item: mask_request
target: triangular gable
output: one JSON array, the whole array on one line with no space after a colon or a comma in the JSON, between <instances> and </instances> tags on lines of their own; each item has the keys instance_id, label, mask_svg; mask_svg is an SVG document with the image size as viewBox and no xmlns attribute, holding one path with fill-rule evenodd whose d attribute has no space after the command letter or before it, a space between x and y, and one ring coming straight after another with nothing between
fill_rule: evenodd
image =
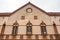
<instances>
[{"instance_id":1,"label":"triangular gable","mask_svg":"<svg viewBox=\"0 0 60 40\"><path fill-rule=\"evenodd\" d=\"M28 3L21 7L16 10L12 13L9 15L11 15L18 11L26 6L30 4L31 5L38 9L39 10L43 12L48 15L48 13L46 12L40 8L39 8L36 6L29 2Z\"/></svg>"},{"instance_id":2,"label":"triangular gable","mask_svg":"<svg viewBox=\"0 0 60 40\"><path fill-rule=\"evenodd\" d=\"M41 11L48 15L48 13L43 10L40 8L39 8L31 3L29 1L28 3L21 7L14 11L8 15L6 16L9 16L13 14L26 6L30 4L31 5Z\"/></svg>"}]
</instances>

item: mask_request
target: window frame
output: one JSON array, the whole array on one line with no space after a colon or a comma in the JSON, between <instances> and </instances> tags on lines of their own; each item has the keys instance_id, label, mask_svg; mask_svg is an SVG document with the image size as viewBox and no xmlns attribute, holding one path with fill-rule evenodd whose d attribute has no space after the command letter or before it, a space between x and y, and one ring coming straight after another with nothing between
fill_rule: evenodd
<instances>
[{"instance_id":1,"label":"window frame","mask_svg":"<svg viewBox=\"0 0 60 40\"><path fill-rule=\"evenodd\" d=\"M21 16L21 20L24 20L25 18L25 16Z\"/></svg>"},{"instance_id":2,"label":"window frame","mask_svg":"<svg viewBox=\"0 0 60 40\"><path fill-rule=\"evenodd\" d=\"M32 22L31 24L30 21L29 21L26 26L26 34L29 35L32 35ZM29 34L28 31L28 27L30 27L31 29L31 33Z\"/></svg>"},{"instance_id":3,"label":"window frame","mask_svg":"<svg viewBox=\"0 0 60 40\"><path fill-rule=\"evenodd\" d=\"M32 33L32 27L33 26L27 26L27 34L33 34ZM30 27L30 31L29 28L29 27ZM29 32L30 32L31 33L29 33Z\"/></svg>"},{"instance_id":4,"label":"window frame","mask_svg":"<svg viewBox=\"0 0 60 40\"><path fill-rule=\"evenodd\" d=\"M47 34L46 25L42 20L42 23L40 24L41 28L41 33L42 35L46 35ZM44 34L44 32L45 32L45 33Z\"/></svg>"},{"instance_id":5,"label":"window frame","mask_svg":"<svg viewBox=\"0 0 60 40\"><path fill-rule=\"evenodd\" d=\"M18 31L18 26L13 26L12 35L17 35Z\"/></svg>"},{"instance_id":6,"label":"window frame","mask_svg":"<svg viewBox=\"0 0 60 40\"><path fill-rule=\"evenodd\" d=\"M34 20L37 20L39 18L36 16L34 16Z\"/></svg>"},{"instance_id":7,"label":"window frame","mask_svg":"<svg viewBox=\"0 0 60 40\"><path fill-rule=\"evenodd\" d=\"M47 26L41 26L41 34L46 35L47 34L46 27Z\"/></svg>"},{"instance_id":8,"label":"window frame","mask_svg":"<svg viewBox=\"0 0 60 40\"><path fill-rule=\"evenodd\" d=\"M17 20L13 25L12 35L17 35L18 31L18 29L19 23L18 25ZM14 31L15 31L15 32L14 33Z\"/></svg>"}]
</instances>

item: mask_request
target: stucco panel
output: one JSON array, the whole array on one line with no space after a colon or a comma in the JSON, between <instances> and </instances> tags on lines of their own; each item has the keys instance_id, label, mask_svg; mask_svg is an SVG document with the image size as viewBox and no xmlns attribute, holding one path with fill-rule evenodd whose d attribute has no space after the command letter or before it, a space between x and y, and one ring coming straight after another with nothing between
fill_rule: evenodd
<instances>
[{"instance_id":1,"label":"stucco panel","mask_svg":"<svg viewBox=\"0 0 60 40\"><path fill-rule=\"evenodd\" d=\"M32 34L41 34L41 30L40 26L33 26L32 29Z\"/></svg>"},{"instance_id":2,"label":"stucco panel","mask_svg":"<svg viewBox=\"0 0 60 40\"><path fill-rule=\"evenodd\" d=\"M11 26L6 26L5 29L4 34L12 34L12 30L14 28Z\"/></svg>"},{"instance_id":3,"label":"stucco panel","mask_svg":"<svg viewBox=\"0 0 60 40\"><path fill-rule=\"evenodd\" d=\"M19 26L18 29L18 34L26 34L26 26Z\"/></svg>"},{"instance_id":4,"label":"stucco panel","mask_svg":"<svg viewBox=\"0 0 60 40\"><path fill-rule=\"evenodd\" d=\"M55 34L53 26L46 26L47 34Z\"/></svg>"}]
</instances>

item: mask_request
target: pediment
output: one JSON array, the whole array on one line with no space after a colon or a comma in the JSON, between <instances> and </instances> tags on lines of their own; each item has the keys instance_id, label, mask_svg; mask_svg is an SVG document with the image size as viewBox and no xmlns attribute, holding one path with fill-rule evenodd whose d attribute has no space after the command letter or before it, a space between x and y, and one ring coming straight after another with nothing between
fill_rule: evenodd
<instances>
[{"instance_id":1,"label":"pediment","mask_svg":"<svg viewBox=\"0 0 60 40\"><path fill-rule=\"evenodd\" d=\"M48 15L49 14L40 8L29 2L28 3L21 7L9 14L9 16L16 13L17 12L24 9L26 7L30 9L32 7L33 7L42 12ZM33 10L34 10L34 9L33 8Z\"/></svg>"}]
</instances>

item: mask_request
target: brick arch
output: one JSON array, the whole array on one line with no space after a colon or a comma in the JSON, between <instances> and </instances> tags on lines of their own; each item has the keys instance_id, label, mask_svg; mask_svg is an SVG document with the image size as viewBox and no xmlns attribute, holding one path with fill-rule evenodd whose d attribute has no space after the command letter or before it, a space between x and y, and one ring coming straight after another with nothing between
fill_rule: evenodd
<instances>
[{"instance_id":1,"label":"brick arch","mask_svg":"<svg viewBox=\"0 0 60 40\"><path fill-rule=\"evenodd\" d=\"M32 23L29 21L26 25L26 26L31 25L32 27Z\"/></svg>"},{"instance_id":2,"label":"brick arch","mask_svg":"<svg viewBox=\"0 0 60 40\"><path fill-rule=\"evenodd\" d=\"M47 25L42 21L40 24L40 26L44 25L45 26Z\"/></svg>"},{"instance_id":3,"label":"brick arch","mask_svg":"<svg viewBox=\"0 0 60 40\"><path fill-rule=\"evenodd\" d=\"M13 26L16 25L14 26L18 25L19 26L18 22L16 20L14 24L13 25Z\"/></svg>"}]
</instances>

